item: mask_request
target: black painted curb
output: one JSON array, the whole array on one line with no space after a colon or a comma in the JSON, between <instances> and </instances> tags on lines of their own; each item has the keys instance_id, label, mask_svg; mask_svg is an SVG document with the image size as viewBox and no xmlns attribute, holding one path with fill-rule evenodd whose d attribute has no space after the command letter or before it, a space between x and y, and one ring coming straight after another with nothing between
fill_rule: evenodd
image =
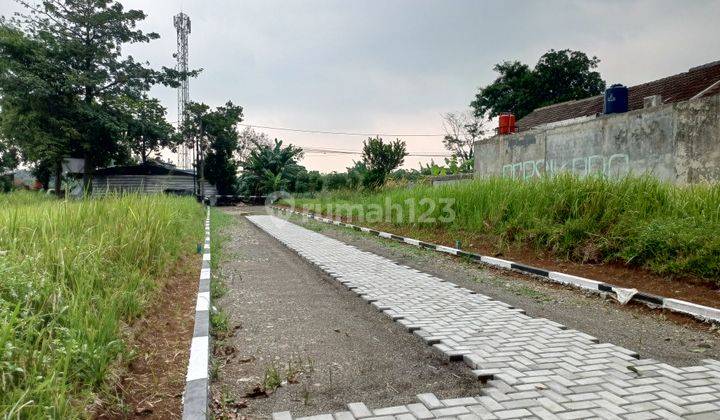
<instances>
[{"instance_id":1,"label":"black painted curb","mask_svg":"<svg viewBox=\"0 0 720 420\"><path fill-rule=\"evenodd\" d=\"M341 226L368 233L384 238L436 251L458 256L466 257L474 261L497 268L501 268L539 277L553 282L571 286L596 293L613 293L617 296L619 291L622 294L629 293L633 290L602 282L564 273L552 271L511 261L473 253L454 248L400 236L336 220L326 218L310 213L305 213L272 205L272 209L305 217L325 223ZM629 300L644 304L652 308L661 308L680 313L690 315L700 320L720 323L720 309L701 305L686 301L664 297L644 292L636 291Z\"/></svg>"}]
</instances>

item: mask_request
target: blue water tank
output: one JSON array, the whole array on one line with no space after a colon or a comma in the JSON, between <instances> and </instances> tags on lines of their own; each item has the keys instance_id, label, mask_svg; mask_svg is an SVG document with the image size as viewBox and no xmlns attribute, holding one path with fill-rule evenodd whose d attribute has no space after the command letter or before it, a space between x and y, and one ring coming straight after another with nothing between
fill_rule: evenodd
<instances>
[{"instance_id":1,"label":"blue water tank","mask_svg":"<svg viewBox=\"0 0 720 420\"><path fill-rule=\"evenodd\" d=\"M623 113L628 111L628 88L621 84L615 84L606 89L604 97L604 114Z\"/></svg>"}]
</instances>

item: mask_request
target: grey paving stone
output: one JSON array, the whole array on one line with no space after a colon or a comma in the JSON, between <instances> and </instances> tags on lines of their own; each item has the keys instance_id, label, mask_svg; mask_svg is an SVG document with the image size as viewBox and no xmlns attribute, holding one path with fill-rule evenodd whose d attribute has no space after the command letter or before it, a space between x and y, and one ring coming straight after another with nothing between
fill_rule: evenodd
<instances>
[{"instance_id":1,"label":"grey paving stone","mask_svg":"<svg viewBox=\"0 0 720 420\"><path fill-rule=\"evenodd\" d=\"M435 417L439 418L444 417L449 417L458 416L464 414L470 414L470 410L463 406L458 406L456 407L449 407L436 409L431 411Z\"/></svg>"},{"instance_id":2,"label":"grey paving stone","mask_svg":"<svg viewBox=\"0 0 720 420\"><path fill-rule=\"evenodd\" d=\"M287 411L283 411L285 412L279 412L273 413L272 418L274 420L292 420L291 412Z\"/></svg>"},{"instance_id":3,"label":"grey paving stone","mask_svg":"<svg viewBox=\"0 0 720 420\"><path fill-rule=\"evenodd\" d=\"M429 409L431 410L443 407L442 403L434 394L430 393L422 394L417 395L417 399Z\"/></svg>"},{"instance_id":4,"label":"grey paving stone","mask_svg":"<svg viewBox=\"0 0 720 420\"><path fill-rule=\"evenodd\" d=\"M406 406L394 406L392 407L380 408L373 410L373 414L376 416L391 415L396 415L410 412Z\"/></svg>"},{"instance_id":5,"label":"grey paving stone","mask_svg":"<svg viewBox=\"0 0 720 420\"><path fill-rule=\"evenodd\" d=\"M373 415L373 414L367 407L364 403L357 402L359 403L351 403L347 404L347 407L354 417L358 418L369 417Z\"/></svg>"},{"instance_id":6,"label":"grey paving stone","mask_svg":"<svg viewBox=\"0 0 720 420\"><path fill-rule=\"evenodd\" d=\"M433 418L434 416L423 403L414 403L412 404L408 404L407 406L410 411L416 418L421 419L426 419Z\"/></svg>"}]
</instances>

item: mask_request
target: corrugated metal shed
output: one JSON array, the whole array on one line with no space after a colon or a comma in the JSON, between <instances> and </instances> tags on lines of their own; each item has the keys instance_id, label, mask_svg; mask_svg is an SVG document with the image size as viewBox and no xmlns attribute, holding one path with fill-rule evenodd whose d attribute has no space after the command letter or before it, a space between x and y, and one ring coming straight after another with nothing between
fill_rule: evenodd
<instances>
[{"instance_id":1,"label":"corrugated metal shed","mask_svg":"<svg viewBox=\"0 0 720 420\"><path fill-rule=\"evenodd\" d=\"M194 175L190 171L149 163L137 165L118 166L100 169L94 173L92 181L92 196L101 196L111 193L138 192L147 194L168 192L192 195L194 190ZM216 196L217 192L214 186L204 181L205 196Z\"/></svg>"}]
</instances>

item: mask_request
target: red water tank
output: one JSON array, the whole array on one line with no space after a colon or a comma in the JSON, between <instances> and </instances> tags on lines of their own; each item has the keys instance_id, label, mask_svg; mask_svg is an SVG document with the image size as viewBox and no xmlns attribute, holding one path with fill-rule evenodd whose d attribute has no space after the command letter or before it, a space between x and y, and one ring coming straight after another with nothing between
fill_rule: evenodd
<instances>
[{"instance_id":1,"label":"red water tank","mask_svg":"<svg viewBox=\"0 0 720 420\"><path fill-rule=\"evenodd\" d=\"M513 133L516 131L515 122L515 116L511 113L501 113L499 116L499 121L498 134L502 134L501 135Z\"/></svg>"}]
</instances>

